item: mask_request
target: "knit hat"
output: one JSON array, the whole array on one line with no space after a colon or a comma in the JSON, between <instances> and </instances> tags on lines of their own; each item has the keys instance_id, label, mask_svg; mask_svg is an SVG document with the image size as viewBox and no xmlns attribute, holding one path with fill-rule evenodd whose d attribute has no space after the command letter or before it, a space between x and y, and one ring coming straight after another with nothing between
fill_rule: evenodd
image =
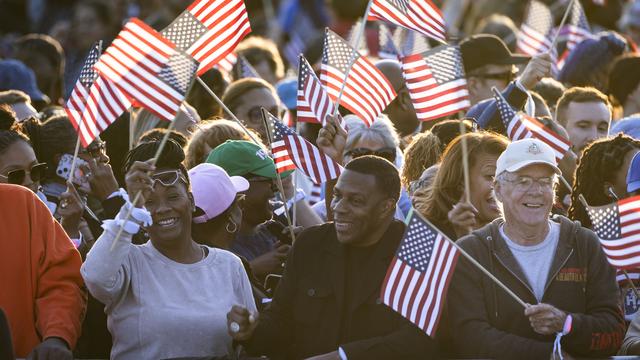
<instances>
[{"instance_id":1,"label":"knit hat","mask_svg":"<svg viewBox=\"0 0 640 360\"><path fill-rule=\"evenodd\" d=\"M613 95L619 103L623 105L627 98L637 87L640 82L640 56L633 55L635 56L626 56L619 59L615 62L609 76L609 94Z\"/></svg>"},{"instance_id":2,"label":"knit hat","mask_svg":"<svg viewBox=\"0 0 640 360\"><path fill-rule=\"evenodd\" d=\"M598 74L602 72L606 72L610 63L619 55L623 53L626 47L626 40L618 34L614 32L602 32L595 38L588 38L579 43L569 54L559 75L558 80L566 85L575 86L594 86L598 87L603 84L595 83ZM600 88L599 90L603 91L607 89Z\"/></svg>"}]
</instances>

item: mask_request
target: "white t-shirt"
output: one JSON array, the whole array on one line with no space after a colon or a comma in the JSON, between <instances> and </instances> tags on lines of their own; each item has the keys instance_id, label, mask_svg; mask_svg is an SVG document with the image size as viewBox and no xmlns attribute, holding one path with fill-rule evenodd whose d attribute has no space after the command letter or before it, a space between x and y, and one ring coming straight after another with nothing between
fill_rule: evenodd
<instances>
[{"instance_id":1,"label":"white t-shirt","mask_svg":"<svg viewBox=\"0 0 640 360\"><path fill-rule=\"evenodd\" d=\"M230 252L209 247L207 256L195 264L184 264L175 262L161 254L150 242L140 246L131 244L131 235L125 232L111 252L110 248L118 229L115 221L106 221L104 232L89 253L81 269L82 275L91 293L106 305L105 310L108 316L108 327L113 337L112 359L153 359L183 357L221 356L227 354L231 346L231 339L227 331L226 315L233 305L240 305L255 313L256 309L248 277L239 258Z\"/></svg>"},{"instance_id":2,"label":"white t-shirt","mask_svg":"<svg viewBox=\"0 0 640 360\"><path fill-rule=\"evenodd\" d=\"M512 241L504 232L504 225L500 227L500 234L505 240L509 248L521 267L535 296L538 301L542 299L550 267L553 260L559 239L560 229L560 224L549 220L549 231L545 239L541 243L531 246L520 245Z\"/></svg>"}]
</instances>

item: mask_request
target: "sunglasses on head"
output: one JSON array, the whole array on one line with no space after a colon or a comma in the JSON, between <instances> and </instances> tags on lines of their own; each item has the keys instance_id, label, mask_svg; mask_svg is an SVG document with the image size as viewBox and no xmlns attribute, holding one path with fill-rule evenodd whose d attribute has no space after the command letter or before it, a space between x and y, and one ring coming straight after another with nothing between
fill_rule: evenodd
<instances>
[{"instance_id":1,"label":"sunglasses on head","mask_svg":"<svg viewBox=\"0 0 640 360\"><path fill-rule=\"evenodd\" d=\"M27 174L28 174L33 182L39 182L44 176L45 171L46 173L47 165L44 163L38 163L31 167L29 170L21 169L10 171L5 175L0 175L0 177L7 179L7 182L11 184L15 184L19 185L23 184Z\"/></svg>"},{"instance_id":2,"label":"sunglasses on head","mask_svg":"<svg viewBox=\"0 0 640 360\"><path fill-rule=\"evenodd\" d=\"M373 150L365 148L357 148L346 152L345 155L350 157L354 159L363 156L367 155L371 155L381 157L393 163L396 157L396 152L395 148L384 148L376 150Z\"/></svg>"},{"instance_id":3,"label":"sunglasses on head","mask_svg":"<svg viewBox=\"0 0 640 360\"><path fill-rule=\"evenodd\" d=\"M187 184L187 181L183 175L179 170L171 170L169 171L165 171L153 174L150 177L152 181L152 187L156 187L155 186L157 182L166 187L169 187L174 185L180 180Z\"/></svg>"}]
</instances>

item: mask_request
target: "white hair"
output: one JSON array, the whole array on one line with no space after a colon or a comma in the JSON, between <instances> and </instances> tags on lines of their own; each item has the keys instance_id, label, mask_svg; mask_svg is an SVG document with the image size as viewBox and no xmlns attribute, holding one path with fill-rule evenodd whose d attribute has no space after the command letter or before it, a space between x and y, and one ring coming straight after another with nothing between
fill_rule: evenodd
<instances>
[{"instance_id":1,"label":"white hair","mask_svg":"<svg viewBox=\"0 0 640 360\"><path fill-rule=\"evenodd\" d=\"M346 123L348 131L348 135L345 148L345 152L351 150L356 143L364 139L380 140L384 143L385 147L392 148L397 148L399 145L399 137L393 124L386 115L383 114L378 116L371 126L367 126L365 122L359 117L355 115L347 115L343 118Z\"/></svg>"}]
</instances>

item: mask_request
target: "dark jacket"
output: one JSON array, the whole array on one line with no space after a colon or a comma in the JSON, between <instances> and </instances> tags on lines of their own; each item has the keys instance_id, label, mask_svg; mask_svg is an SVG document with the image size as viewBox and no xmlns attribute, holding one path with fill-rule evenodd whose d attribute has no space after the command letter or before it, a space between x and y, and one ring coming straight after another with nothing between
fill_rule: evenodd
<instances>
[{"instance_id":1,"label":"dark jacket","mask_svg":"<svg viewBox=\"0 0 640 360\"><path fill-rule=\"evenodd\" d=\"M348 266L345 262L347 248L338 242L333 222L309 228L299 236L288 257L284 274L270 307L260 315L260 322L250 341L244 344L251 354L266 354L273 358L298 359L335 351L341 346L349 360L366 359L428 359L435 350L434 343L416 326L380 302L379 293L388 268L404 233L404 223L394 220L381 239L371 251L371 255L361 269L363 281L357 285L358 291L350 291L354 296L345 298L345 273Z\"/></svg>"},{"instance_id":2,"label":"dark jacket","mask_svg":"<svg viewBox=\"0 0 640 360\"><path fill-rule=\"evenodd\" d=\"M550 269L542 301L572 315L573 319L572 332L562 338L562 349L574 356L605 356L614 355L621 344L625 329L624 322L619 305L619 298L614 269L608 264L597 237L593 232L564 217L558 216L553 220L561 223L559 242ZM511 359L548 359L552 351L554 336L543 336L534 332L521 306L465 258L460 256L448 296L448 306L449 326L452 330L454 347L458 357L487 357ZM533 304L537 302L522 269L498 231L503 219L498 219L458 241L459 245L526 303Z\"/></svg>"}]
</instances>

